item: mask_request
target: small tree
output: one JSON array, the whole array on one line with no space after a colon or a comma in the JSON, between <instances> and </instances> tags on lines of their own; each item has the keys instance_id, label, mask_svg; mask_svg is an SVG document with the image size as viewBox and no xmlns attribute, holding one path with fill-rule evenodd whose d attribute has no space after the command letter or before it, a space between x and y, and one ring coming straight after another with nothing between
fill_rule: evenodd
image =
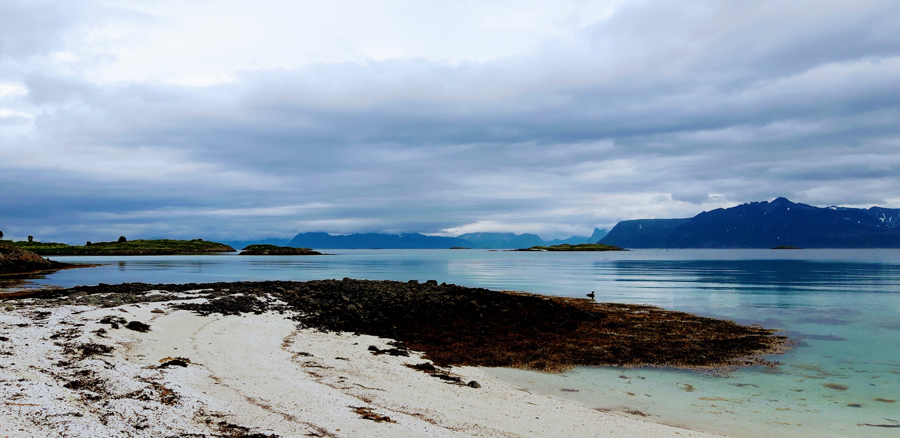
<instances>
[{"instance_id":1,"label":"small tree","mask_svg":"<svg viewBox=\"0 0 900 438\"><path fill-rule=\"evenodd\" d=\"M3 237L3 233L4 232L0 231L0 239L4 238Z\"/></svg>"},{"instance_id":2,"label":"small tree","mask_svg":"<svg viewBox=\"0 0 900 438\"><path fill-rule=\"evenodd\" d=\"M127 240L125 236L120 236L117 242L119 243L123 243L127 241Z\"/></svg>"},{"instance_id":3,"label":"small tree","mask_svg":"<svg viewBox=\"0 0 900 438\"><path fill-rule=\"evenodd\" d=\"M33 242L33 237L34 236L31 235L27 236L28 243L29 242Z\"/></svg>"}]
</instances>

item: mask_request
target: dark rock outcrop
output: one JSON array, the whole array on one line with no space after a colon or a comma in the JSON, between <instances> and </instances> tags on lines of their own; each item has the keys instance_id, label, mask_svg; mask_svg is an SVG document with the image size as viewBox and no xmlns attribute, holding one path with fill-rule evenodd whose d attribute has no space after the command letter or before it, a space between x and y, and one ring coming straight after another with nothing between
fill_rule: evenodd
<instances>
[{"instance_id":1,"label":"dark rock outcrop","mask_svg":"<svg viewBox=\"0 0 900 438\"><path fill-rule=\"evenodd\" d=\"M47 271L69 268L78 266L69 264L52 261L44 258L32 252L21 249L9 243L0 242L0 275L19 274Z\"/></svg>"}]
</instances>

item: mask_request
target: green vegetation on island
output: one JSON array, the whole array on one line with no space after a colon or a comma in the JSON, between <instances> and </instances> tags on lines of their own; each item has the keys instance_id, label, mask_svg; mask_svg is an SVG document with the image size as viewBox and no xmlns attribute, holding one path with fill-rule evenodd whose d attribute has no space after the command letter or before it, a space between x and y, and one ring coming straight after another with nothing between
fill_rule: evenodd
<instances>
[{"instance_id":1,"label":"green vegetation on island","mask_svg":"<svg viewBox=\"0 0 900 438\"><path fill-rule=\"evenodd\" d=\"M114 255L171 255L224 252L235 252L236 250L230 246L215 242L203 241L202 239L186 240L159 239L149 240L137 240L129 241L121 236L117 242L88 242L83 246L68 245L63 243L26 241L8 242L22 249L44 256L59 256L80 255L91 256Z\"/></svg>"},{"instance_id":2,"label":"green vegetation on island","mask_svg":"<svg viewBox=\"0 0 900 438\"><path fill-rule=\"evenodd\" d=\"M241 251L240 255L325 255L309 248L303 248L285 247L268 244L257 244L247 246Z\"/></svg>"},{"instance_id":3,"label":"green vegetation on island","mask_svg":"<svg viewBox=\"0 0 900 438\"><path fill-rule=\"evenodd\" d=\"M544 246L535 246L530 248L518 249L514 251L570 251L627 251L626 249L616 246L601 244L579 244L575 245L567 244L560 244L562 245Z\"/></svg>"}]
</instances>

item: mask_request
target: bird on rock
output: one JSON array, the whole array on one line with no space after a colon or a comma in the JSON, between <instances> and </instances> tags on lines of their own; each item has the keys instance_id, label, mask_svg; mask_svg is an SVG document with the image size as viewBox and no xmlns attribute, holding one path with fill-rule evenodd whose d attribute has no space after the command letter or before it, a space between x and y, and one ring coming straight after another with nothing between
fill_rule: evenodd
<instances>
[{"instance_id":1,"label":"bird on rock","mask_svg":"<svg viewBox=\"0 0 900 438\"><path fill-rule=\"evenodd\" d=\"M595 300L595 295L594 291L591 291L591 293L587 294L587 298L588 296L591 300Z\"/></svg>"}]
</instances>

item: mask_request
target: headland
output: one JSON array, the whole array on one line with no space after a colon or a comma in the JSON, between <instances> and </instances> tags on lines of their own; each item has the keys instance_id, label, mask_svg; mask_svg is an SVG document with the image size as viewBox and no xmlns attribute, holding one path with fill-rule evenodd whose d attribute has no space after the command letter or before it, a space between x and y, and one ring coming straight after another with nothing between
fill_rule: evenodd
<instances>
[{"instance_id":1,"label":"headland","mask_svg":"<svg viewBox=\"0 0 900 438\"><path fill-rule=\"evenodd\" d=\"M22 249L8 242L4 241L0 243L0 276L19 275L28 274L45 273L65 269L69 269L96 266L91 264L75 264L58 262L46 259L33 252Z\"/></svg>"}]
</instances>

